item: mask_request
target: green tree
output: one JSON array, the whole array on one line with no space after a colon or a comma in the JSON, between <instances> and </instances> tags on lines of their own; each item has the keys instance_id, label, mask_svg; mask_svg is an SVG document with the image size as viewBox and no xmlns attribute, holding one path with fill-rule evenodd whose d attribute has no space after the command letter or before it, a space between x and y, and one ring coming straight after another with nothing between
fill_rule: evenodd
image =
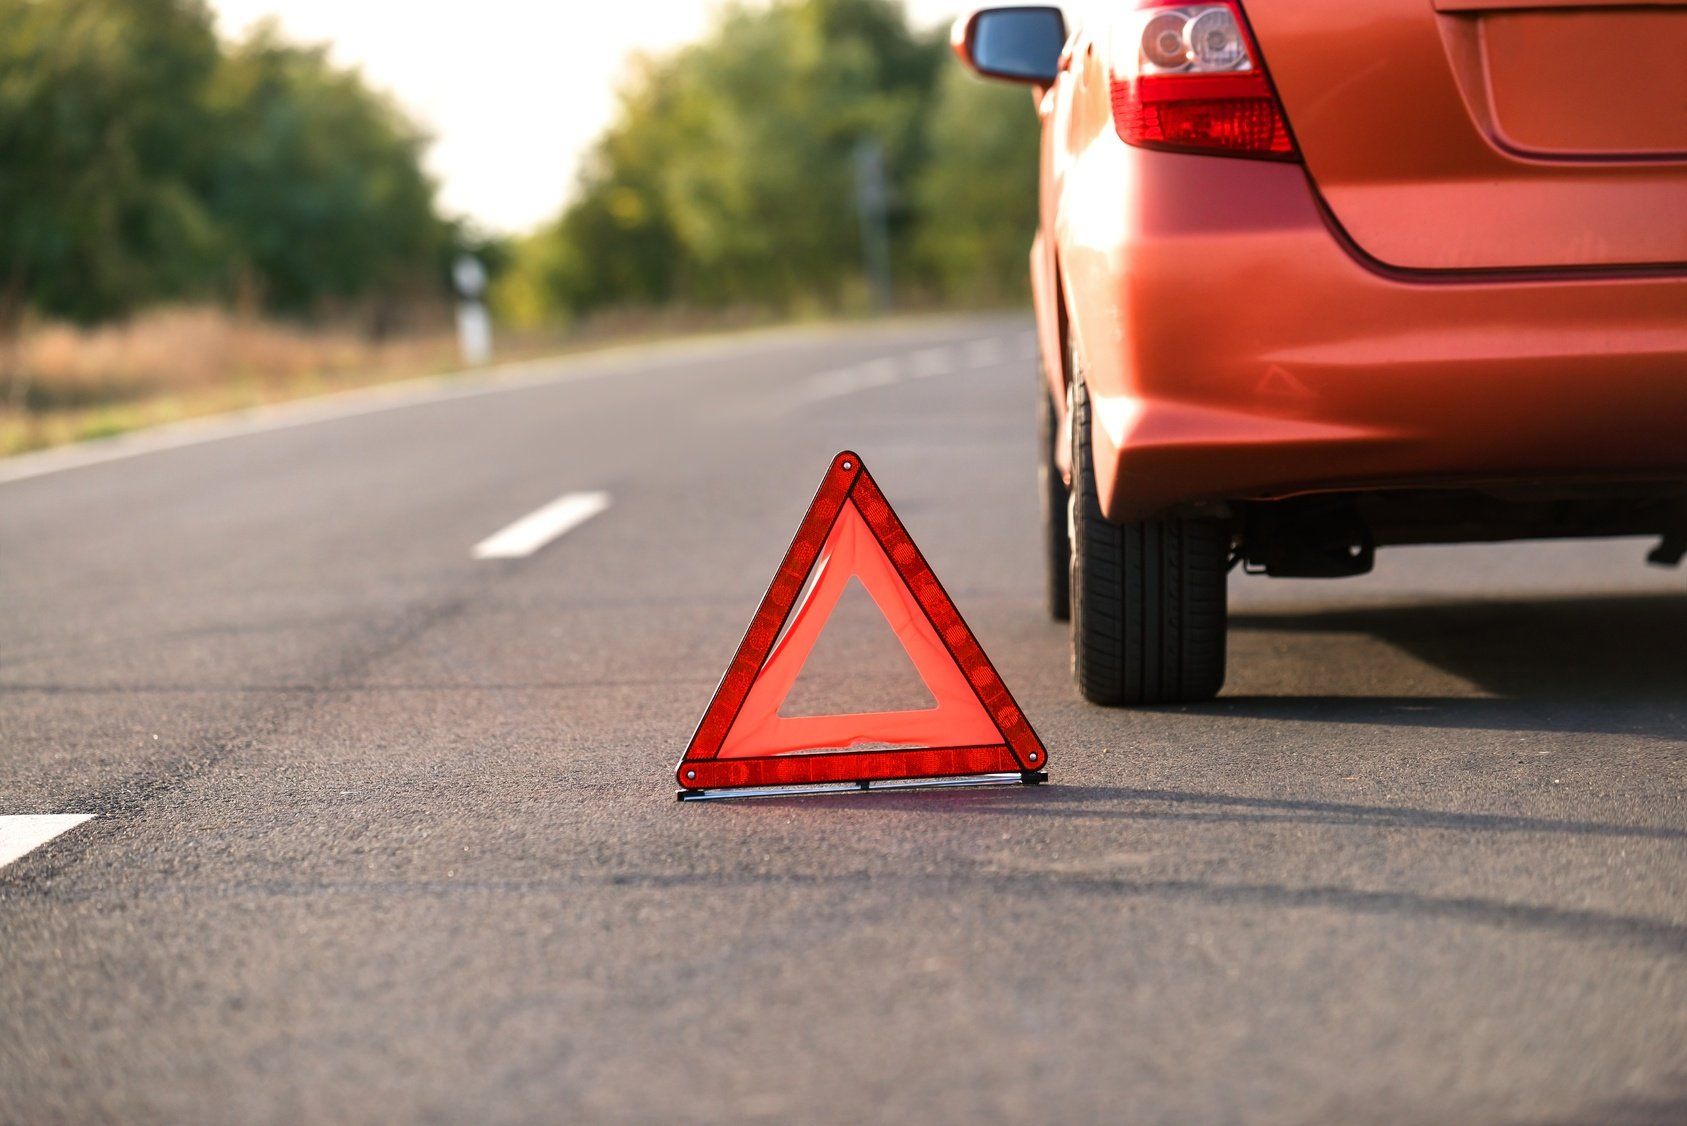
<instances>
[{"instance_id":1,"label":"green tree","mask_svg":"<svg viewBox=\"0 0 1687 1126\"><path fill-rule=\"evenodd\" d=\"M430 285L437 288L449 231L436 215L433 185L421 168L426 138L389 100L371 92L356 73L335 68L322 50L283 43L272 27L263 27L225 58L212 86L210 101L220 133L209 183L208 203L225 231L231 280L273 309L307 313L327 300L347 300Z\"/></svg>"},{"instance_id":2,"label":"green tree","mask_svg":"<svg viewBox=\"0 0 1687 1126\"><path fill-rule=\"evenodd\" d=\"M918 216L917 251L940 293L955 301L990 302L1023 297L1027 291L1028 252L1037 221L1038 122L1030 96L1022 86L980 81L960 67L950 67L942 77L927 129L928 159L921 172L915 194Z\"/></svg>"},{"instance_id":3,"label":"green tree","mask_svg":"<svg viewBox=\"0 0 1687 1126\"><path fill-rule=\"evenodd\" d=\"M939 43L910 34L901 6L888 0L779 0L768 6L727 6L706 39L664 59L645 62L623 94L619 116L587 162L572 205L552 224L527 241L501 294L503 308L527 317L611 305L675 301L699 305L754 304L783 312L811 304L835 306L860 286L861 258L853 182L855 148L869 137L885 148L895 194L905 199L924 141L918 124L941 53Z\"/></svg>"},{"instance_id":4,"label":"green tree","mask_svg":"<svg viewBox=\"0 0 1687 1126\"><path fill-rule=\"evenodd\" d=\"M638 65L638 78L622 91L616 123L605 133L584 162L576 200L556 221L518 244L509 273L495 294L502 313L518 323L531 324L606 305L655 306L676 297L681 250L667 207L664 186L666 156L674 143L685 143L668 128L674 98L658 65L646 59Z\"/></svg>"},{"instance_id":5,"label":"green tree","mask_svg":"<svg viewBox=\"0 0 1687 1126\"><path fill-rule=\"evenodd\" d=\"M204 0L0 0L0 336L12 332L26 308L84 321L115 317L145 303L184 298L253 296L272 309L304 314L333 302L365 301L442 286L452 232L436 213L433 187L421 167L425 138L389 101L370 90L356 73L333 67L321 50L289 46L266 28L236 49L219 44Z\"/></svg>"},{"instance_id":6,"label":"green tree","mask_svg":"<svg viewBox=\"0 0 1687 1126\"><path fill-rule=\"evenodd\" d=\"M184 295L204 289L221 240L204 198L213 130L203 94L217 66L218 48L208 13L199 0L0 0L0 332L10 328L27 305L85 321L113 315L145 299Z\"/></svg>"}]
</instances>

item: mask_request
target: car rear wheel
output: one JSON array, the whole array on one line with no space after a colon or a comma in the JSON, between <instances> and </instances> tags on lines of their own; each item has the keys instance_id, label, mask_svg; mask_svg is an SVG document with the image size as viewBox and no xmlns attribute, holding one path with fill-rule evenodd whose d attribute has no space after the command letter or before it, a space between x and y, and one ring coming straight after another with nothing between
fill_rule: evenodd
<instances>
[{"instance_id":1,"label":"car rear wheel","mask_svg":"<svg viewBox=\"0 0 1687 1126\"><path fill-rule=\"evenodd\" d=\"M1154 520L1115 524L1103 518L1094 473L1088 395L1081 380L1074 385L1071 517L1072 554L1070 576L1074 676L1085 699L1107 706L1198 702L1213 698L1221 688L1225 676L1226 584L1230 539L1228 521L1208 518Z\"/></svg>"},{"instance_id":2,"label":"car rear wheel","mask_svg":"<svg viewBox=\"0 0 1687 1126\"><path fill-rule=\"evenodd\" d=\"M1038 479L1045 560L1045 592L1047 611L1057 622L1070 619L1070 590L1071 542L1069 534L1068 489L1056 459L1061 439L1060 429L1047 382L1040 367L1037 374L1038 388Z\"/></svg>"}]
</instances>

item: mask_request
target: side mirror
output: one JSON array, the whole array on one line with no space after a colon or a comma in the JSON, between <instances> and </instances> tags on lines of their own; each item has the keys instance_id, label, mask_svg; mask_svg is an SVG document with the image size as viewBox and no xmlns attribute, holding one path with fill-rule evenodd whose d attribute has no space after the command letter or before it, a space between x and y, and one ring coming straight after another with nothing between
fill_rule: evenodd
<instances>
[{"instance_id":1,"label":"side mirror","mask_svg":"<svg viewBox=\"0 0 1687 1126\"><path fill-rule=\"evenodd\" d=\"M960 60L980 75L1047 86L1055 80L1066 37L1065 21L1060 8L1051 6L1015 6L980 9L957 20L951 32L951 45Z\"/></svg>"}]
</instances>

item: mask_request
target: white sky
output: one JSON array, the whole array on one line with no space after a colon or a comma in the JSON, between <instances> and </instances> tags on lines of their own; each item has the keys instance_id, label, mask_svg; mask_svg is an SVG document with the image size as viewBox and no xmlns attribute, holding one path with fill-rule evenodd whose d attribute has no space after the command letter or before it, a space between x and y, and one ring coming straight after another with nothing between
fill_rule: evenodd
<instances>
[{"instance_id":1,"label":"white sky","mask_svg":"<svg viewBox=\"0 0 1687 1126\"><path fill-rule=\"evenodd\" d=\"M440 182L443 207L497 231L519 232L555 215L572 188L577 160L613 115L615 90L629 52L663 50L697 37L707 28L711 0L475 0L471 3L430 0L210 0L224 35L238 36L261 17L275 16L290 40L328 44L337 63L358 66L372 84L393 94L436 138L428 163ZM916 26L942 24L969 5L966 0L905 0Z\"/></svg>"}]
</instances>

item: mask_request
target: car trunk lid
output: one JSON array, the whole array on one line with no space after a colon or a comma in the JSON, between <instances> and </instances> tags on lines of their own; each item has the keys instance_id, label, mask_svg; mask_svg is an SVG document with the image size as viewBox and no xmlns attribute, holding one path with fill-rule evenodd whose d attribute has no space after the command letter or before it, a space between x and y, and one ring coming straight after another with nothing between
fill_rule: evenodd
<instances>
[{"instance_id":1,"label":"car trunk lid","mask_svg":"<svg viewBox=\"0 0 1687 1126\"><path fill-rule=\"evenodd\" d=\"M1245 9L1310 174L1334 219L1361 250L1390 267L1427 270L1604 268L1687 264L1687 0L1363 0L1244 0Z\"/></svg>"}]
</instances>

